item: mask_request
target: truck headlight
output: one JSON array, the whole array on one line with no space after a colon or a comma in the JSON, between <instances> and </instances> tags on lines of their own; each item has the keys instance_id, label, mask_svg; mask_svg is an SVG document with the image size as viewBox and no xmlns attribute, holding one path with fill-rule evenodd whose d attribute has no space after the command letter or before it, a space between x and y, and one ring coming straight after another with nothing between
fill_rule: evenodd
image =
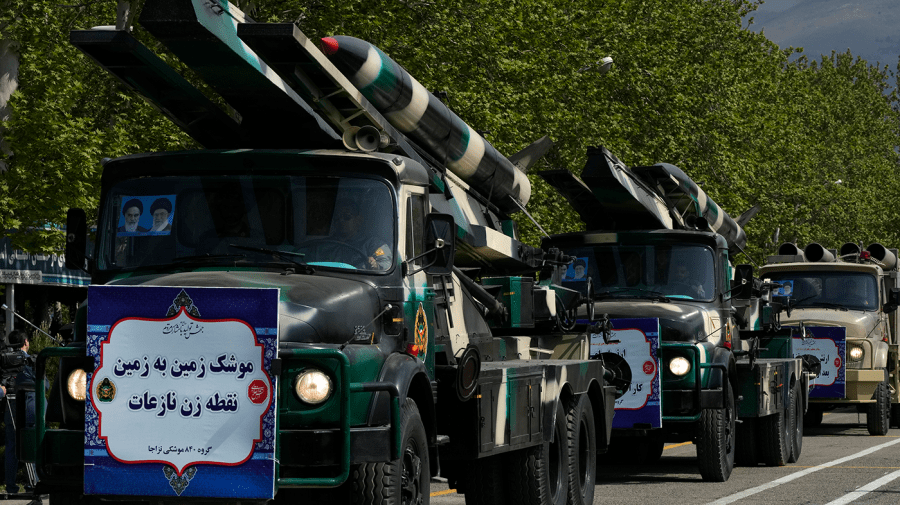
<instances>
[{"instance_id":1,"label":"truck headlight","mask_svg":"<svg viewBox=\"0 0 900 505\"><path fill-rule=\"evenodd\" d=\"M319 404L327 400L333 391L331 379L324 373L315 369L309 369L297 376L294 382L294 392L298 399L306 403L313 405Z\"/></svg>"},{"instance_id":2,"label":"truck headlight","mask_svg":"<svg viewBox=\"0 0 900 505\"><path fill-rule=\"evenodd\" d=\"M691 365L690 361L683 357L675 357L669 361L669 369L671 373L677 376L683 376L687 374L691 369Z\"/></svg>"},{"instance_id":3,"label":"truck headlight","mask_svg":"<svg viewBox=\"0 0 900 505\"><path fill-rule=\"evenodd\" d=\"M84 401L86 397L86 381L87 375L85 371L81 369L74 369L69 375L67 379L67 392L72 398L78 401Z\"/></svg>"},{"instance_id":4,"label":"truck headlight","mask_svg":"<svg viewBox=\"0 0 900 505\"><path fill-rule=\"evenodd\" d=\"M860 346L851 346L849 351L849 355L850 361L859 361L863 359L864 355L864 349Z\"/></svg>"}]
</instances>

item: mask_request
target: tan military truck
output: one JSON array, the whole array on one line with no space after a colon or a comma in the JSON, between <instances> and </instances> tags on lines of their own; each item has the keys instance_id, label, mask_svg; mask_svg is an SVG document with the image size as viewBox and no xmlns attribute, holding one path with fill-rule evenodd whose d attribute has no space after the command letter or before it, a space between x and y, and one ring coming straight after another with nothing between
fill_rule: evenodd
<instances>
[{"instance_id":1,"label":"tan military truck","mask_svg":"<svg viewBox=\"0 0 900 505\"><path fill-rule=\"evenodd\" d=\"M840 398L833 394L821 397L813 390L805 420L808 427L821 423L824 411L842 405L856 405L867 413L867 428L871 435L885 435L891 425L900 424L900 379L898 375L898 348L900 328L896 310L900 300L900 281L898 275L897 249L889 249L875 242L864 249L855 243L846 243L838 250L828 249L814 242L800 250L794 243L781 245L777 255L768 257L768 264L760 269L760 277L780 284L793 300L791 313L782 315L783 325L801 324L822 326L842 326L846 328L846 350L836 373L844 373L845 393Z\"/></svg>"}]
</instances>

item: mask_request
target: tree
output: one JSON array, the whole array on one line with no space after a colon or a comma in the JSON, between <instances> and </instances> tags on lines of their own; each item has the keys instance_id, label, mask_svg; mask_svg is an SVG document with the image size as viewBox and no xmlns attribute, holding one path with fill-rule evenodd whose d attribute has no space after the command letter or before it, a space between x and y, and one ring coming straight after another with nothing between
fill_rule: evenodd
<instances>
[{"instance_id":1,"label":"tree","mask_svg":"<svg viewBox=\"0 0 900 505\"><path fill-rule=\"evenodd\" d=\"M4 230L17 229L13 242L29 251L59 251L63 243L62 233L57 226L65 222L66 208L80 207L94 213L99 198L100 159L138 152L193 146L188 138L152 108L130 93L67 42L69 30L104 24L115 24L117 3L112 1L89 2L77 5L64 5L43 0L4 0L0 9L0 26L5 26L2 36L19 43L19 87L9 100L11 115L6 122L5 139L12 153L4 156L9 170L0 177L0 225Z\"/></svg>"},{"instance_id":2,"label":"tree","mask_svg":"<svg viewBox=\"0 0 900 505\"><path fill-rule=\"evenodd\" d=\"M810 61L792 48L782 49L741 23L759 2L736 0L673 0L664 4L635 0L589 0L575 4L536 0L514 0L510 2L387 0L324 2L320 0L273 0L265 2L240 1L241 7L260 22L296 22L308 36L352 35L372 42L405 67L426 89L448 91L447 105L502 152L509 155L546 134L557 144L536 169L565 168L580 173L588 145L604 145L629 165L675 163L699 183L712 198L734 216L756 204L763 209L747 226L750 254L757 257L771 250L774 230L789 240L836 242L860 240L899 244L892 203L898 198L897 97L887 86L891 73L845 53ZM15 154L7 159L11 170L0 179L0 223L9 228L39 227L18 240L31 248L52 249L62 244L59 232L40 228L41 223L60 223L66 206L95 207L99 173L97 159L138 151L193 147L189 140L152 109L128 93L65 42L68 29L113 22L117 4L111 0L66 7L44 1L0 0L12 8L0 10L0 25L12 22L11 36L22 41L21 88L11 99L7 139ZM528 209L548 232L574 231L583 226L554 191L532 172L533 195ZM541 233L520 214L517 218L526 241L537 245ZM614 70L601 76L596 65L605 55L615 58ZM138 25L134 34L176 65Z\"/></svg>"}]
</instances>

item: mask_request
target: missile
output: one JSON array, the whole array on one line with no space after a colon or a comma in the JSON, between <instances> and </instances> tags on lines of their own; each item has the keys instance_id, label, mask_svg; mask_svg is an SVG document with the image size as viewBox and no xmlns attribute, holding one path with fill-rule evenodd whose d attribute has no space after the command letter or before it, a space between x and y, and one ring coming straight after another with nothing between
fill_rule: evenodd
<instances>
[{"instance_id":1,"label":"missile","mask_svg":"<svg viewBox=\"0 0 900 505\"><path fill-rule=\"evenodd\" d=\"M689 197L695 206L697 214L703 217L708 221L710 229L725 238L729 248L736 248L741 251L746 245L747 237L743 227L737 224L731 216L714 201L686 174L679 168L666 162L655 165L674 182L677 182L678 188L682 193Z\"/></svg>"},{"instance_id":2,"label":"missile","mask_svg":"<svg viewBox=\"0 0 900 505\"><path fill-rule=\"evenodd\" d=\"M330 60L393 126L411 138L450 170L473 188L489 198L498 208L508 213L520 210L516 202L524 206L530 198L531 186L526 175L427 90L397 63L372 44L353 37L335 36L321 39L321 49Z\"/></svg>"}]
</instances>

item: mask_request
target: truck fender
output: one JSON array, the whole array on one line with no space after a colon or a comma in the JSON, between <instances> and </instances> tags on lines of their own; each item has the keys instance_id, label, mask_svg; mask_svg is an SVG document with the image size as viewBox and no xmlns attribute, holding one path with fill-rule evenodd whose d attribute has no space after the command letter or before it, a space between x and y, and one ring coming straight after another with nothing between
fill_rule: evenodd
<instances>
[{"instance_id":1,"label":"truck fender","mask_svg":"<svg viewBox=\"0 0 900 505\"><path fill-rule=\"evenodd\" d=\"M553 394L544 396L541 401L543 410L542 414L543 418L543 438L544 442L552 443L554 438L555 430L554 428L557 415L557 408L564 395L569 396L573 394L569 384L562 384L558 390L559 394Z\"/></svg>"},{"instance_id":2,"label":"truck fender","mask_svg":"<svg viewBox=\"0 0 900 505\"><path fill-rule=\"evenodd\" d=\"M426 367L422 361L406 354L394 353L387 358L382 368L378 381L396 384L400 394L399 399L401 407L407 398L413 399L416 403L424 425L430 445L433 445L436 430L435 418L436 420L434 397L431 382L428 378ZM373 397L370 405L368 423L371 427L390 423L390 395L385 392L378 392Z\"/></svg>"},{"instance_id":3,"label":"truck fender","mask_svg":"<svg viewBox=\"0 0 900 505\"><path fill-rule=\"evenodd\" d=\"M596 447L598 453L606 453L611 439L612 429L612 420L614 415L615 401L615 391L613 387L606 387L596 380L591 381L587 394L591 398L596 428Z\"/></svg>"},{"instance_id":4,"label":"truck fender","mask_svg":"<svg viewBox=\"0 0 900 505\"><path fill-rule=\"evenodd\" d=\"M874 368L884 369L888 369L888 351L889 347L887 343L879 341L875 341L873 347L874 347L873 358Z\"/></svg>"},{"instance_id":5,"label":"truck fender","mask_svg":"<svg viewBox=\"0 0 900 505\"><path fill-rule=\"evenodd\" d=\"M715 347L709 355L709 363L721 365L708 370L708 381L703 390L710 393L701 395L701 408L720 408L724 406L724 390L721 395L715 394L711 394L712 390L721 389L725 381L728 381L735 395L739 394L736 382L737 377L734 356L730 349L719 347Z\"/></svg>"}]
</instances>

